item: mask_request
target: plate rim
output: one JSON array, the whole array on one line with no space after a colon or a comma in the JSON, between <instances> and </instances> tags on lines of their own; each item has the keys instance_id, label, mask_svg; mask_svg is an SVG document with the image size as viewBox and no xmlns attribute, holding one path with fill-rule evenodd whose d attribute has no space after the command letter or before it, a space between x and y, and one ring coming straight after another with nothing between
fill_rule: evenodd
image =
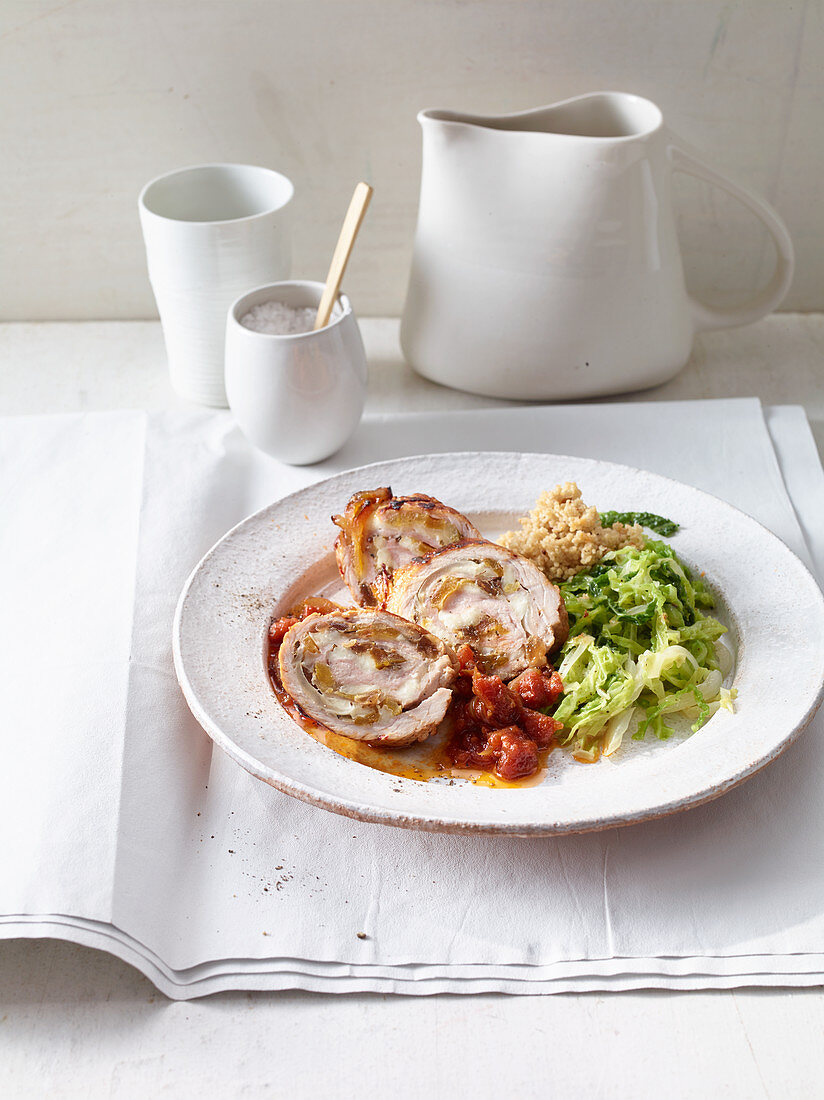
<instances>
[{"instance_id":1,"label":"plate rim","mask_svg":"<svg viewBox=\"0 0 824 1100\"><path fill-rule=\"evenodd\" d=\"M236 522L202 556L187 576L176 605L172 630L173 661L177 679L191 713L214 743L256 778L287 795L351 819L420 831L482 835L546 836L575 835L637 825L710 803L759 773L791 746L809 725L824 700L824 661L816 694L799 720L770 751L739 771L691 797L662 802L650 808L618 816L568 822L476 821L441 813L436 817L380 807L368 807L343 795L332 797L267 765L236 743L206 711L189 679L181 646L181 627L189 594L200 572L234 534L274 508L321 486L381 467L424 461L488 458L559 460L651 477L707 499L759 529L805 575L817 597L818 613L824 624L824 594L816 577L805 563L778 535L748 513L711 493L674 478L628 464L552 452L481 450L424 453L379 460L336 472L275 499Z\"/></svg>"}]
</instances>

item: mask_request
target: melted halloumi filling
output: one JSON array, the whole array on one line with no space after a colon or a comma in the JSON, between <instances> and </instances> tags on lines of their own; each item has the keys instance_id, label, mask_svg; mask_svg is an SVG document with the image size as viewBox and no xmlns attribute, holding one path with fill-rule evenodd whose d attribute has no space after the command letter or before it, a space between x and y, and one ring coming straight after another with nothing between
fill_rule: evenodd
<instances>
[{"instance_id":1,"label":"melted halloumi filling","mask_svg":"<svg viewBox=\"0 0 824 1100\"><path fill-rule=\"evenodd\" d=\"M434 549L439 549L459 541L461 536L456 526L448 520L404 508L394 511L379 507L369 518L364 527L364 540L377 569L384 567L391 571L411 559L427 556Z\"/></svg>"},{"instance_id":2,"label":"melted halloumi filling","mask_svg":"<svg viewBox=\"0 0 824 1100\"><path fill-rule=\"evenodd\" d=\"M300 666L308 687L318 694L329 711L337 716L351 718L355 725L371 724L390 719L420 700L428 672L425 662L418 659L419 651L414 643L392 628L384 627L368 636L358 636L329 626L303 638L298 650ZM392 686L380 688L376 685L388 677Z\"/></svg>"},{"instance_id":3,"label":"melted halloumi filling","mask_svg":"<svg viewBox=\"0 0 824 1100\"><path fill-rule=\"evenodd\" d=\"M530 606L530 595L519 581L515 570L510 563L487 558L460 562L430 576L415 595L415 622L436 634L441 633L439 626L482 652L493 653L500 639L524 636L520 646L530 658L538 654L525 623ZM492 666L487 659L486 664L491 672Z\"/></svg>"}]
</instances>

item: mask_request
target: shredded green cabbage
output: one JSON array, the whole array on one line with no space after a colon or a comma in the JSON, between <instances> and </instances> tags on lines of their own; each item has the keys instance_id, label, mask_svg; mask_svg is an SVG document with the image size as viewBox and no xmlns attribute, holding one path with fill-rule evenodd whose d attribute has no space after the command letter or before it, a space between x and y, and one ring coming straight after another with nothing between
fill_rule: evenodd
<instances>
[{"instance_id":1,"label":"shredded green cabbage","mask_svg":"<svg viewBox=\"0 0 824 1100\"><path fill-rule=\"evenodd\" d=\"M581 572L560 586L570 619L570 637L561 650L558 669L566 690L551 714L565 725L558 740L572 748L577 759L593 760L616 751L635 717L639 720L633 737L642 738L649 732L664 739L674 732L665 719L677 713L692 721L691 730L697 731L719 707L731 710L734 693L722 687L723 678L733 661L727 649L716 644L727 628L703 611L714 606L712 594L700 578L693 577L668 544L649 539L643 549L628 547L609 553L597 564Z\"/></svg>"}]
</instances>

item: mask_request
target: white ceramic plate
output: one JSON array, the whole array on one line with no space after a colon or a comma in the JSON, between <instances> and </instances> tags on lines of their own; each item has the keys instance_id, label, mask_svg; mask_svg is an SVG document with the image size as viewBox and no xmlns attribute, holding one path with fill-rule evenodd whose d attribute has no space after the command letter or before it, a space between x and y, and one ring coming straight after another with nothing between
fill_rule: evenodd
<instances>
[{"instance_id":1,"label":"white ceramic plate","mask_svg":"<svg viewBox=\"0 0 824 1100\"><path fill-rule=\"evenodd\" d=\"M276 502L234 527L199 563L183 589L174 624L174 657L178 678L195 717L216 743L253 775L287 793L333 811L365 820L430 830L548 834L580 832L627 824L668 814L717 797L773 760L807 725L820 702L824 680L824 600L811 574L781 541L749 517L717 499L685 485L630 467L563 456L498 453L466 453L417 457L376 464L338 475ZM397 495L426 492L463 512L490 537L500 533L531 507L542 490L564 481L577 481L585 500L601 509L646 510L669 516L682 526L671 542L684 561L701 570L721 598L720 616L728 622L735 655L736 714L719 712L698 733L679 741L631 741L613 756L590 765L576 763L561 749L550 754L550 769L540 786L494 790L460 781L423 783L380 772L345 758L311 738L280 709L267 679L266 654L268 623L304 596L326 590L336 575L332 551L336 530L329 519L355 491L389 484Z\"/></svg>"}]
</instances>

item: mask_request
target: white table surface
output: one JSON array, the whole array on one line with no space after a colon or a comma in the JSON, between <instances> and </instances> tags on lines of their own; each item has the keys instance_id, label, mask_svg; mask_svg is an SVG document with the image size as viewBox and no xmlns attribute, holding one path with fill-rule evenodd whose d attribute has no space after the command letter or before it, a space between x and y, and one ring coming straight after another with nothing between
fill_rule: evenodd
<instances>
[{"instance_id":1,"label":"white table surface","mask_svg":"<svg viewBox=\"0 0 824 1100\"><path fill-rule=\"evenodd\" d=\"M220 994L197 1001L170 1003L139 973L107 954L56 941L0 941L0 1094L4 1097L258 1096L309 1097L627 1097L802 1097L824 1093L824 990L687 993L645 992L530 997L482 996L395 997L378 995ZM159 409L180 405L167 381L160 325L150 322L16 324L0 325L0 414L59 412L131 407ZM669 384L634 396L637 401L758 395L765 404L804 404L820 450L824 454L824 316L783 314L749 327L699 337L689 366ZM371 366L368 412L494 407L504 403L447 390L419 379L401 362L395 320L368 320L361 323Z\"/></svg>"}]
</instances>

